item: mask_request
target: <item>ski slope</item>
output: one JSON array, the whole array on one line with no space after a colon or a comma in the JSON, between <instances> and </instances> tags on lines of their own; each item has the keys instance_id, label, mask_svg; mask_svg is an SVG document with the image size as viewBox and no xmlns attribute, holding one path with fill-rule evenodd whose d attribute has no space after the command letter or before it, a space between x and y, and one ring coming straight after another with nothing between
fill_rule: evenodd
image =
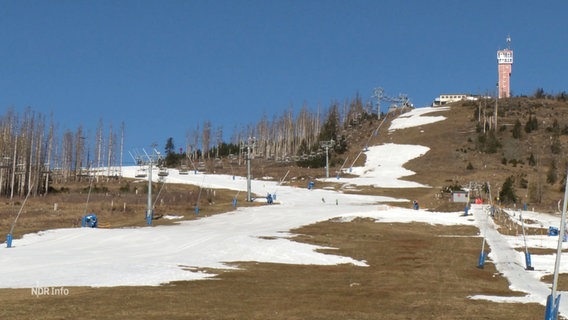
<instances>
[{"instance_id":1,"label":"ski slope","mask_svg":"<svg viewBox=\"0 0 568 320\"><path fill-rule=\"evenodd\" d=\"M181 221L178 225L117 229L72 228L49 230L26 235L21 239L14 239L12 248L0 248L0 288L21 288L82 286L101 287L158 285L174 281L204 279L214 275L201 270L228 269L234 268L233 262L248 261L295 264L331 265L348 263L364 268L368 263L353 258L316 252L322 247L290 241L290 229L335 218L341 221L349 221L357 217L370 217L379 222L420 222L451 225L463 224L476 225L488 242L489 258L509 281L511 289L526 292L525 296L505 297L475 296L471 299L485 299L501 302L534 302L545 304L550 288L539 280L541 276L553 273L554 255L531 256L536 271L524 271L524 255L514 249L524 246L522 236L503 236L481 206L472 207L473 219L464 219L461 212L443 213L386 206L384 202L401 202L408 207L408 199L359 195L349 195L334 191L283 186L272 181L254 180L251 189L256 195L277 194L276 205L240 208L235 211L189 221ZM429 152L426 146L387 144L368 148L365 165L351 171L357 178L340 178L337 183L393 188L428 187L408 180L414 173L403 168L404 163ZM171 170L165 182L194 184L209 188L222 188L245 192L246 178L226 175L214 175L195 172L181 176L176 170ZM427 113L443 111L448 108L423 108L414 110L394 120L390 129L397 130L443 120L444 116L428 117ZM551 225L559 226L559 217L531 212L522 212L535 226L546 229ZM557 238L541 234L526 236L530 246L555 249ZM137 167L123 168L123 176L134 177ZM568 272L568 258L563 254L562 272ZM560 303L561 313L568 316L568 304ZM164 213L175 217L180 212ZM475 265L476 257L472 257L471 265ZM158 179L156 171L152 179Z\"/></svg>"}]
</instances>

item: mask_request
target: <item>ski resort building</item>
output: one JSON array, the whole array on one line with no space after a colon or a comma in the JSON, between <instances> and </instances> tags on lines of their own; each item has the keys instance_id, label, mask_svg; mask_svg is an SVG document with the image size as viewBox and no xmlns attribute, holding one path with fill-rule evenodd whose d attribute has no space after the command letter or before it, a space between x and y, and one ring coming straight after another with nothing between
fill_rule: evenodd
<instances>
[{"instance_id":1,"label":"ski resort building","mask_svg":"<svg viewBox=\"0 0 568 320\"><path fill-rule=\"evenodd\" d=\"M460 101L465 100L475 101L479 99L477 98L479 97L468 94L442 94L437 98L435 98L432 104L432 106L438 106Z\"/></svg>"}]
</instances>

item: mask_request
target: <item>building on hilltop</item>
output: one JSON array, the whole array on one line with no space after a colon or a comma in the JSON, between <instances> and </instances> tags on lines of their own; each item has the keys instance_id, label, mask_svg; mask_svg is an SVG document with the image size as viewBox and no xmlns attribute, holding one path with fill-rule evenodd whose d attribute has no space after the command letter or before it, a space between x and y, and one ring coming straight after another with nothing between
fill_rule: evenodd
<instances>
[{"instance_id":1,"label":"building on hilltop","mask_svg":"<svg viewBox=\"0 0 568 320\"><path fill-rule=\"evenodd\" d=\"M497 82L498 90L498 98L506 98L510 97L510 78L512 70L513 58L513 52L510 48L511 39L508 35L507 40L507 49L497 51L498 69L498 84Z\"/></svg>"},{"instance_id":2,"label":"building on hilltop","mask_svg":"<svg viewBox=\"0 0 568 320\"><path fill-rule=\"evenodd\" d=\"M444 105L450 103L466 100L471 101L476 101L480 97L468 94L442 94L437 98L435 98L432 104L432 106L437 106Z\"/></svg>"}]
</instances>

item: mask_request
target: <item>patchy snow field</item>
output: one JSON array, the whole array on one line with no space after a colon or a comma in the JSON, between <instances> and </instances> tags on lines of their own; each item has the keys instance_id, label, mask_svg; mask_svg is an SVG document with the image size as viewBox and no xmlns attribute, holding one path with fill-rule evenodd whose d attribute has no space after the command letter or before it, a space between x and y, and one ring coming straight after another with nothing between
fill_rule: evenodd
<instances>
[{"instance_id":1,"label":"patchy snow field","mask_svg":"<svg viewBox=\"0 0 568 320\"><path fill-rule=\"evenodd\" d=\"M536 302L544 304L551 288L539 280L540 276L553 273L554 255L531 256L535 271L524 270L524 255L514 249L524 245L522 236L504 236L499 233L484 206L474 205L469 218L461 217L462 212L446 213L390 207L380 202L405 202L409 200L374 196L348 195L333 191L317 189L311 190L280 186L275 182L255 179L252 183L252 191L261 196L271 193L277 195L277 205L246 208L239 208L235 211L191 221L183 221L179 225L120 229L99 229L81 228L49 230L27 235L13 241L13 248L2 248L0 255L0 288L23 288L53 286L124 286L157 285L173 281L203 279L211 276L199 268L232 268L229 264L235 261L251 261L296 264L310 264L325 265L349 263L365 268L366 262L347 257L318 253L317 246L290 241L290 229L330 219L349 221L357 217L370 217L379 222L420 222L449 225L462 224L477 225L491 250L488 257L509 280L511 289L526 292L524 297L503 297L475 296L470 298L506 302ZM364 185L393 188L428 187L399 179L414 174L401 166L406 162L429 151L425 146L387 144L369 148L365 167L352 168L352 173L359 177L348 179L343 178L337 181L355 186ZM180 176L176 170L171 170L166 182L194 184L209 188L221 188L246 191L246 178L195 173ZM424 115L430 112L443 111L449 108L419 108L403 115L393 121L390 130L397 130L443 120L444 116L430 117ZM533 220L533 225L545 229L552 225L559 227L559 217L523 211L524 216ZM526 235L529 246L556 249L557 237L550 237L543 233L539 235ZM128 167L123 170L125 177L134 177L137 167ZM568 272L568 257L563 254L562 272ZM568 303L560 304L561 313L568 316ZM472 257L473 266L477 258Z\"/></svg>"}]
</instances>

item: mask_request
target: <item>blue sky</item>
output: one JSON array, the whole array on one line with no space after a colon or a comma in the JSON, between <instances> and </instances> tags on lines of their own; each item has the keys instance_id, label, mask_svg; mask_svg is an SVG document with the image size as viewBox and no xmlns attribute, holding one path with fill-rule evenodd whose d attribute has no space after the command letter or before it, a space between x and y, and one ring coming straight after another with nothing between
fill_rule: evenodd
<instances>
[{"instance_id":1,"label":"blue sky","mask_svg":"<svg viewBox=\"0 0 568 320\"><path fill-rule=\"evenodd\" d=\"M207 121L222 127L228 140L235 127L256 123L264 113L270 119L292 106L296 111L304 104L314 110L319 106L327 108L331 102L352 99L358 92L365 101L371 100L373 88L382 86L389 95L407 94L417 107L426 106L440 93L494 94L497 77L496 50L504 48L506 36L511 35L515 58L511 83L513 95L530 94L541 87L552 94L568 90L568 26L566 1L379 1L375 0L203 1L104 1L21 1L3 1L0 6L0 108L22 110L27 106L45 115L53 114L61 132L67 129L74 131L81 124L92 137L100 119L106 129L110 124L117 129L124 120L126 131L126 148L147 147L154 143L163 148L168 137L173 137L177 148L184 145L186 132Z\"/></svg>"}]
</instances>

